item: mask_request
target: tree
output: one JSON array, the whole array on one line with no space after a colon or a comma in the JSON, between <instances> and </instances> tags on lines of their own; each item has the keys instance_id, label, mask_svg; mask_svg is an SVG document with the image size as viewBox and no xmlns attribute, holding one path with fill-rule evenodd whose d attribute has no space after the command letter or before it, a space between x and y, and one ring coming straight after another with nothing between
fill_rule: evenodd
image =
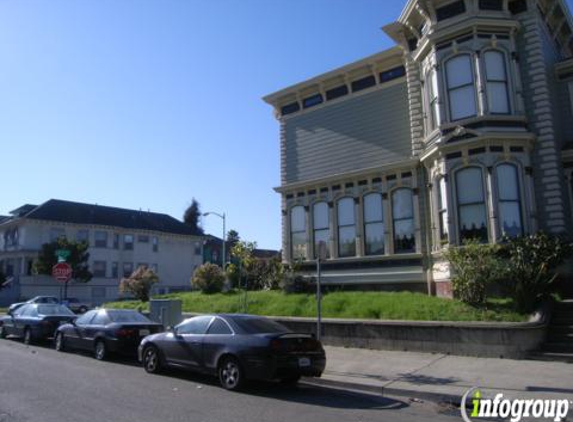
<instances>
[{"instance_id":1,"label":"tree","mask_svg":"<svg viewBox=\"0 0 573 422\"><path fill-rule=\"evenodd\" d=\"M203 234L204 232L201 226L201 218L202 214L200 210L200 204L194 197L190 206L186 210L184 214L183 219L184 223L188 225L194 229L198 234Z\"/></svg>"},{"instance_id":2,"label":"tree","mask_svg":"<svg viewBox=\"0 0 573 422\"><path fill-rule=\"evenodd\" d=\"M204 293L208 294L221 292L225 281L225 276L221 268L217 265L209 263L205 263L196 269L193 275L191 282L192 286L199 289Z\"/></svg>"},{"instance_id":3,"label":"tree","mask_svg":"<svg viewBox=\"0 0 573 422\"><path fill-rule=\"evenodd\" d=\"M43 244L42 248L34 265L34 273L44 275L51 275L53 266L58 263L58 257L55 251L62 250L70 251L66 261L72 268L72 279L76 281L85 283L90 281L93 276L89 269L88 260L90 255L87 251L89 247L88 242L78 242L70 241L63 237L52 242ZM64 296L67 296L67 282L64 289Z\"/></svg>"},{"instance_id":4,"label":"tree","mask_svg":"<svg viewBox=\"0 0 573 422\"><path fill-rule=\"evenodd\" d=\"M131 293L139 300L143 302L148 302L150 298L150 291L153 285L159 282L159 277L150 269L146 266L140 266L127 278L123 278L120 283L119 287L120 293Z\"/></svg>"},{"instance_id":5,"label":"tree","mask_svg":"<svg viewBox=\"0 0 573 422\"><path fill-rule=\"evenodd\" d=\"M240 241L240 237L238 232L235 230L231 229L227 234L227 242L231 244L232 245L234 245Z\"/></svg>"}]
</instances>

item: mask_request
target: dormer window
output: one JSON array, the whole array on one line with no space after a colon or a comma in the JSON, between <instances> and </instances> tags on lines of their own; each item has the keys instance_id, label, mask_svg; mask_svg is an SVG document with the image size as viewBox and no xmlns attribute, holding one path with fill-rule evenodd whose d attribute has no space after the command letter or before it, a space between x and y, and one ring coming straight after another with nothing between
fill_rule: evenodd
<instances>
[{"instance_id":1,"label":"dormer window","mask_svg":"<svg viewBox=\"0 0 573 422\"><path fill-rule=\"evenodd\" d=\"M477 114L475 85L474 80L475 80L471 57L469 54L462 54L449 59L446 63L446 76L448 97L450 116L451 121L454 121L474 116Z\"/></svg>"},{"instance_id":2,"label":"dormer window","mask_svg":"<svg viewBox=\"0 0 573 422\"><path fill-rule=\"evenodd\" d=\"M510 113L509 97L508 92L508 81L505 63L505 57L503 53L499 51L487 51L484 55L487 91L488 109L490 114L506 114Z\"/></svg>"}]
</instances>

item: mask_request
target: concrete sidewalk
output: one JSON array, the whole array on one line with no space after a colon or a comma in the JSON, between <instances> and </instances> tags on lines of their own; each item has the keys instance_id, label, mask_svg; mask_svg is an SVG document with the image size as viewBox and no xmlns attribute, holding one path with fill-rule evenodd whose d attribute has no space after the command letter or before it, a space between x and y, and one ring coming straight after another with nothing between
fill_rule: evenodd
<instances>
[{"instance_id":1,"label":"concrete sidewalk","mask_svg":"<svg viewBox=\"0 0 573 422\"><path fill-rule=\"evenodd\" d=\"M304 382L383 395L397 395L431 401L445 401L458 404L463 394L472 387L479 387L484 394L491 395L502 393L508 398L573 399L573 364L554 362L481 358L410 352L384 351L346 348L325 346L327 357L327 367L321 379L305 379Z\"/></svg>"}]
</instances>

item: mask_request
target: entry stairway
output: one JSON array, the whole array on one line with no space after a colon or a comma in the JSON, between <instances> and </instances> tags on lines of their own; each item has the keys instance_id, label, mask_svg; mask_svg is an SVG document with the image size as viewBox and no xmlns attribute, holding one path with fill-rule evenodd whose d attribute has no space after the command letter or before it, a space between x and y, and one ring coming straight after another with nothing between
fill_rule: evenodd
<instances>
[{"instance_id":1,"label":"entry stairway","mask_svg":"<svg viewBox=\"0 0 573 422\"><path fill-rule=\"evenodd\" d=\"M538 360L559 361L573 363L573 299L568 299L556 304L554 309L552 315L548 331L548 336L546 341L541 350L533 354L530 358Z\"/></svg>"}]
</instances>

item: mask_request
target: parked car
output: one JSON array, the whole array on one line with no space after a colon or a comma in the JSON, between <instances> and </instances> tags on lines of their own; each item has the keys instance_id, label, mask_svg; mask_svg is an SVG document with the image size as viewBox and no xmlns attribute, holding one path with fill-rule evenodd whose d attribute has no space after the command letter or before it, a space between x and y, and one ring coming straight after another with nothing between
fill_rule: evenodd
<instances>
[{"instance_id":1,"label":"parked car","mask_svg":"<svg viewBox=\"0 0 573 422\"><path fill-rule=\"evenodd\" d=\"M239 390L247 379L262 380L280 380L287 383L295 383L303 376L320 377L325 367L326 359L323 347L312 335L294 333L283 325L261 316L220 314L194 317L186 320L167 332L148 336L143 339L138 350L139 359L148 373L156 373L165 367L175 367L214 375L218 376L220 384L225 388L231 390Z\"/></svg>"},{"instance_id":2,"label":"parked car","mask_svg":"<svg viewBox=\"0 0 573 422\"><path fill-rule=\"evenodd\" d=\"M69 308L74 312L77 313L82 314L88 311L92 306L88 303L84 301L81 301L77 298L67 298L62 300L62 304L66 305Z\"/></svg>"},{"instance_id":3,"label":"parked car","mask_svg":"<svg viewBox=\"0 0 573 422\"><path fill-rule=\"evenodd\" d=\"M151 334L164 330L161 324L153 322L140 313L134 310L104 309L90 310L70 323L60 326L55 335L55 348L59 351L74 349L93 351L95 358L99 360L106 359L110 353L115 353L136 356L138 346L142 338Z\"/></svg>"},{"instance_id":4,"label":"parked car","mask_svg":"<svg viewBox=\"0 0 573 422\"><path fill-rule=\"evenodd\" d=\"M27 300L29 301L15 303L11 304L9 308L8 307L8 312L13 311L25 304L59 304L60 302L61 301L57 298L53 296L37 296Z\"/></svg>"},{"instance_id":5,"label":"parked car","mask_svg":"<svg viewBox=\"0 0 573 422\"><path fill-rule=\"evenodd\" d=\"M9 311L8 315L4 316L0 318L0 338L4 338L9 335L21 336L26 344L30 344L34 341L53 337L57 327L62 323L72 321L76 316L70 309L63 305L47 303L41 304L35 304L25 304L13 311Z\"/></svg>"}]
</instances>

